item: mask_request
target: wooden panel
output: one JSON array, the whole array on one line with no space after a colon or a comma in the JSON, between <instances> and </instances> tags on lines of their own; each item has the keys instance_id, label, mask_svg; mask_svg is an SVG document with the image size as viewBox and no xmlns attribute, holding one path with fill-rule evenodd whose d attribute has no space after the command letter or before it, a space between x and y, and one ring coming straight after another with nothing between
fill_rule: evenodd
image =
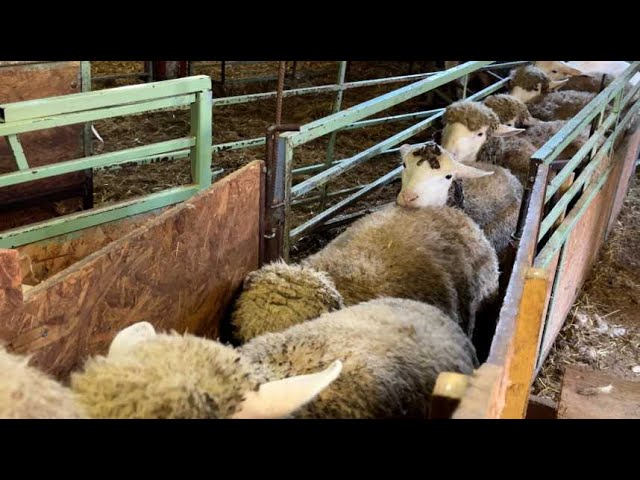
<instances>
[{"instance_id":1,"label":"wooden panel","mask_svg":"<svg viewBox=\"0 0 640 480\"><path fill-rule=\"evenodd\" d=\"M80 62L12 62L15 64L0 67L0 103L14 102L63 95L80 92ZM82 124L22 134L19 138L30 166L39 166L79 157L83 155ZM0 188L0 205L5 205L21 199L30 198L41 195L46 192L77 189L86 183L86 175L84 171L10 187ZM38 207L31 206L11 215L3 211L0 220L0 231L49 218L81 209L82 204L77 201L63 200L57 210L51 205ZM5 139L0 136L0 174L16 170L13 156ZM79 196L77 191L71 196Z\"/></svg>"},{"instance_id":2,"label":"wooden panel","mask_svg":"<svg viewBox=\"0 0 640 480\"><path fill-rule=\"evenodd\" d=\"M21 288L22 278L22 270L19 259L19 252L12 250L0 249L0 322L22 306L22 292Z\"/></svg>"},{"instance_id":3,"label":"wooden panel","mask_svg":"<svg viewBox=\"0 0 640 480\"><path fill-rule=\"evenodd\" d=\"M436 383L433 390L429 414L429 418L436 419L449 419L458 407L461 399L469 386L470 376L453 372L443 372L438 375Z\"/></svg>"},{"instance_id":4,"label":"wooden panel","mask_svg":"<svg viewBox=\"0 0 640 480\"><path fill-rule=\"evenodd\" d=\"M122 328L142 320L149 321L160 330L175 329L180 332L188 331L201 336L216 337L219 331L219 324L245 275L258 267L262 162L254 162L216 183L210 188L160 215L146 224L26 292L24 306L3 319L0 329L0 337L8 341L10 350L33 353L32 363L46 371L63 379L90 354L105 353L114 335Z\"/></svg>"},{"instance_id":5,"label":"wooden panel","mask_svg":"<svg viewBox=\"0 0 640 480\"><path fill-rule=\"evenodd\" d=\"M88 256L135 229L167 209L165 208L108 223L70 234L52 238L22 246L17 248L20 253L29 257L31 261L35 283L39 283Z\"/></svg>"},{"instance_id":6,"label":"wooden panel","mask_svg":"<svg viewBox=\"0 0 640 480\"><path fill-rule=\"evenodd\" d=\"M566 366L558 409L558 418L567 419L640 419L640 382L623 380L607 374L573 366Z\"/></svg>"},{"instance_id":7,"label":"wooden panel","mask_svg":"<svg viewBox=\"0 0 640 480\"><path fill-rule=\"evenodd\" d=\"M611 215L607 229L607 235L614 226L621 209L627 193L631 176L635 170L635 162L640 153L640 119L632 124L625 138L617 150L616 155L623 155L624 168L621 174L617 187L612 209Z\"/></svg>"},{"instance_id":8,"label":"wooden panel","mask_svg":"<svg viewBox=\"0 0 640 480\"><path fill-rule=\"evenodd\" d=\"M557 411L558 407L557 403L548 399L531 395L527 406L526 419L556 419L558 413Z\"/></svg>"},{"instance_id":9,"label":"wooden panel","mask_svg":"<svg viewBox=\"0 0 640 480\"><path fill-rule=\"evenodd\" d=\"M505 400L505 405L500 418L520 419L524 418L536 362L542 323L542 316L545 309L549 276L547 270L531 268L526 271L525 283L516 321L515 330L511 345L509 358L506 364L508 383Z\"/></svg>"},{"instance_id":10,"label":"wooden panel","mask_svg":"<svg viewBox=\"0 0 640 480\"><path fill-rule=\"evenodd\" d=\"M469 384L460 402L459 406L451 417L453 419L495 419L500 418L500 413L503 407L504 397L501 384L504 377L504 368L490 363L484 363L474 373L469 379Z\"/></svg>"}]
</instances>

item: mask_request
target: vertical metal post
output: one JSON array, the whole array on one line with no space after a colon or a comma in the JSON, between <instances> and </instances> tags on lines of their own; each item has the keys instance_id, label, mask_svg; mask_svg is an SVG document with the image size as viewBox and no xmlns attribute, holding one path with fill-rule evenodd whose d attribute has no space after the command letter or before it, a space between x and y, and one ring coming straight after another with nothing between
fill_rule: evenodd
<instances>
[{"instance_id":1,"label":"vertical metal post","mask_svg":"<svg viewBox=\"0 0 640 480\"><path fill-rule=\"evenodd\" d=\"M462 98L463 100L466 99L467 95L467 89L469 76L468 74L464 76L463 81L463 87Z\"/></svg>"},{"instance_id":2,"label":"vertical metal post","mask_svg":"<svg viewBox=\"0 0 640 480\"><path fill-rule=\"evenodd\" d=\"M145 82L147 83L152 82L154 77L153 72L153 62L151 61L145 61L144 64L144 71L146 75Z\"/></svg>"},{"instance_id":3,"label":"vertical metal post","mask_svg":"<svg viewBox=\"0 0 640 480\"><path fill-rule=\"evenodd\" d=\"M191 148L190 155L192 170L192 182L198 185L200 189L208 188L211 184L212 180L211 168L212 152L212 93L209 89L208 91L196 93L196 100L191 106L190 114L191 128L191 136L195 137L196 141L195 145Z\"/></svg>"},{"instance_id":4,"label":"vertical metal post","mask_svg":"<svg viewBox=\"0 0 640 480\"><path fill-rule=\"evenodd\" d=\"M286 61L279 61L278 78L277 86L276 105L276 118L275 123L277 127L281 124L283 97L284 84L286 69Z\"/></svg>"},{"instance_id":5,"label":"vertical metal post","mask_svg":"<svg viewBox=\"0 0 640 480\"><path fill-rule=\"evenodd\" d=\"M288 163L285 158L287 152L292 156L292 149L286 147L286 139L279 138L280 132L300 130L298 125L275 125L267 128L266 149L266 184L265 189L263 229L261 247L260 265L283 258L288 260L288 234L289 230L287 222L288 206L290 202L291 180L291 159Z\"/></svg>"},{"instance_id":6,"label":"vertical metal post","mask_svg":"<svg viewBox=\"0 0 640 480\"><path fill-rule=\"evenodd\" d=\"M336 93L332 110L332 114L339 112L341 109L344 93L343 86L345 82L347 61L340 61L339 66L337 79L337 83L341 88ZM326 167L328 168L332 165L337 137L337 131L333 131L330 136L327 148L325 162ZM328 184L324 184L322 188L320 196L320 210L322 211L326 208L326 204L328 191Z\"/></svg>"},{"instance_id":7,"label":"vertical metal post","mask_svg":"<svg viewBox=\"0 0 640 480\"><path fill-rule=\"evenodd\" d=\"M81 92L91 92L91 61L81 61L81 77L80 82L81 88ZM89 122L85 122L83 129L83 144L84 155L89 157L92 153L92 142L91 125Z\"/></svg>"}]
</instances>

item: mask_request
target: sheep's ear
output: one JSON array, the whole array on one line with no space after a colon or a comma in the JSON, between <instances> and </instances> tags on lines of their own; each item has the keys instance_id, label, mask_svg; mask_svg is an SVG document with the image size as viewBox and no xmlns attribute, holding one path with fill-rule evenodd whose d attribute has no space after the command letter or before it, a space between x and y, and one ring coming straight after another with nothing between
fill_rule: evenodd
<instances>
[{"instance_id":1,"label":"sheep's ear","mask_svg":"<svg viewBox=\"0 0 640 480\"><path fill-rule=\"evenodd\" d=\"M491 175L495 172L492 171L487 171L475 168L453 160L455 174L457 179L463 179L478 178Z\"/></svg>"},{"instance_id":2,"label":"sheep's ear","mask_svg":"<svg viewBox=\"0 0 640 480\"><path fill-rule=\"evenodd\" d=\"M583 70L573 67L563 62L561 68L563 73L573 76L575 76L584 75L585 73Z\"/></svg>"},{"instance_id":3,"label":"sheep's ear","mask_svg":"<svg viewBox=\"0 0 640 480\"><path fill-rule=\"evenodd\" d=\"M409 153L411 152L413 148L411 145L407 144L403 144L400 148L399 151L402 157L404 157Z\"/></svg>"},{"instance_id":4,"label":"sheep's ear","mask_svg":"<svg viewBox=\"0 0 640 480\"><path fill-rule=\"evenodd\" d=\"M120 331L111 342L108 354L109 357L117 356L131 351L133 347L146 340L154 337L156 334L154 327L148 322L138 322Z\"/></svg>"},{"instance_id":5,"label":"sheep's ear","mask_svg":"<svg viewBox=\"0 0 640 480\"><path fill-rule=\"evenodd\" d=\"M493 136L502 137L506 137L516 135L520 133L525 131L525 129L512 127L503 124L499 124L497 129L493 132Z\"/></svg>"},{"instance_id":6,"label":"sheep's ear","mask_svg":"<svg viewBox=\"0 0 640 480\"><path fill-rule=\"evenodd\" d=\"M231 418L238 419L272 419L281 418L289 415L311 401L338 377L342 369L342 361L336 360L327 369L313 374L301 375L262 384L257 392L249 392L237 411Z\"/></svg>"},{"instance_id":7,"label":"sheep's ear","mask_svg":"<svg viewBox=\"0 0 640 480\"><path fill-rule=\"evenodd\" d=\"M568 77L567 79L561 80L551 80L549 84L549 90L553 90L558 88L560 87L569 81Z\"/></svg>"}]
</instances>

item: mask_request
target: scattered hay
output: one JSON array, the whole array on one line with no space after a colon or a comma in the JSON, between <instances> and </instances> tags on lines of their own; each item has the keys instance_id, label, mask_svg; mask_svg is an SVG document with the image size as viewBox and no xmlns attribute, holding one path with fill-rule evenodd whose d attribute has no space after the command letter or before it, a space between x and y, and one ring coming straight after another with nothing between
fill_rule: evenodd
<instances>
[{"instance_id":1,"label":"scattered hay","mask_svg":"<svg viewBox=\"0 0 640 480\"><path fill-rule=\"evenodd\" d=\"M635 175L616 225L604 247L585 285L538 376L535 381L532 394L559 400L564 365L580 365L607 371L618 377L630 380L638 380L639 376L633 369L640 365L640 325L637 314L637 309L640 302L640 183Z\"/></svg>"}]
</instances>

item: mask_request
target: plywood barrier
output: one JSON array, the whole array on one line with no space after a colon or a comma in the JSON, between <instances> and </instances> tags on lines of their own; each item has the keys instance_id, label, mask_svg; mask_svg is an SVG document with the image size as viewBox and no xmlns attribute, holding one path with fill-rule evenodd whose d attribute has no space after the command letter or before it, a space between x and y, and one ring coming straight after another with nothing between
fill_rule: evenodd
<instances>
[{"instance_id":1,"label":"plywood barrier","mask_svg":"<svg viewBox=\"0 0 640 480\"><path fill-rule=\"evenodd\" d=\"M22 290L11 270L0 276L0 287L6 293L0 299L0 310L3 314L0 326L0 336L12 351L33 354L32 364L60 378L64 378L91 354L105 353L116 332L133 323L144 320L149 321L159 330L173 329L213 338L218 335L220 322L246 274L259 266L260 210L262 191L262 162L253 162L216 183L210 188L162 214L27 291L23 302L14 300ZM7 257L8 261L0 269L20 268L17 251L3 250L0 259Z\"/></svg>"}]
</instances>

